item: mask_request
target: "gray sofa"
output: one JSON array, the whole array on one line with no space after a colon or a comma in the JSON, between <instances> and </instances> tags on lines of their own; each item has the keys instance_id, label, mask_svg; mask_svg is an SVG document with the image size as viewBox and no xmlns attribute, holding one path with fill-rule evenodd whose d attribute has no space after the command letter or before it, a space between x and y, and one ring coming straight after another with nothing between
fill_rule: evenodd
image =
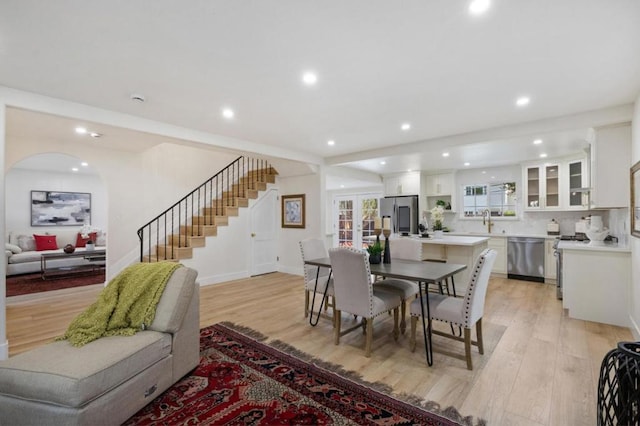
<instances>
[{"instance_id":1,"label":"gray sofa","mask_svg":"<svg viewBox=\"0 0 640 426\"><path fill-rule=\"evenodd\" d=\"M195 280L198 272L186 267L180 267L172 274L157 307L156 316L150 327L131 336L104 337L79 348L71 346L68 341L56 341L0 362L0 425L91 425L120 424L126 420L198 365L199 359L199 288Z\"/></svg>"}]
</instances>

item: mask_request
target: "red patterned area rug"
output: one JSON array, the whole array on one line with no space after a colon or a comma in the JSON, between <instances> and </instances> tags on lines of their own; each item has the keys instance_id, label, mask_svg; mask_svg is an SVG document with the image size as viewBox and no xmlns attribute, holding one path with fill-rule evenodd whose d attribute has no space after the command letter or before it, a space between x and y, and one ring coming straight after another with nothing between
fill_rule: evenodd
<instances>
[{"instance_id":1,"label":"red patterned area rug","mask_svg":"<svg viewBox=\"0 0 640 426\"><path fill-rule=\"evenodd\" d=\"M127 421L124 425L179 425L192 424L215 425L333 425L354 424L379 425L472 425L473 417L461 417L453 407L443 411L435 402L420 407L375 390L376 385L345 378L349 374L338 367L332 368L311 361L310 356L303 356L293 348L289 347L296 357L260 342L266 338L253 331L226 322L202 329L200 339L201 359L198 367ZM282 342L274 342L279 346L290 352Z\"/></svg>"},{"instance_id":2,"label":"red patterned area rug","mask_svg":"<svg viewBox=\"0 0 640 426\"><path fill-rule=\"evenodd\" d=\"M48 276L46 280L43 280L40 273L17 275L6 277L6 295L7 297L48 291L97 284L105 283L105 271L101 270L94 272L86 272L63 275L54 275Z\"/></svg>"}]
</instances>

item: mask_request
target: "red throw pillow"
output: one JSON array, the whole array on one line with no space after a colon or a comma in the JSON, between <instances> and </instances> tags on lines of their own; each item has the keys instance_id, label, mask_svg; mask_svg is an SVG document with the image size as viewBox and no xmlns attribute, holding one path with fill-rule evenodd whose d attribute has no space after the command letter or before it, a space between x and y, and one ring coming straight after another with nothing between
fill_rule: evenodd
<instances>
[{"instance_id":1,"label":"red throw pillow","mask_svg":"<svg viewBox=\"0 0 640 426\"><path fill-rule=\"evenodd\" d=\"M57 243L55 235L37 235L33 235L36 245L36 251L53 250L58 249Z\"/></svg>"},{"instance_id":2,"label":"red throw pillow","mask_svg":"<svg viewBox=\"0 0 640 426\"><path fill-rule=\"evenodd\" d=\"M87 238L83 238L80 232L77 234L76 245L74 246L79 247L85 247L88 240L89 241L90 240L94 242L95 245L97 238L97 232L92 232L90 233L89 233Z\"/></svg>"}]
</instances>

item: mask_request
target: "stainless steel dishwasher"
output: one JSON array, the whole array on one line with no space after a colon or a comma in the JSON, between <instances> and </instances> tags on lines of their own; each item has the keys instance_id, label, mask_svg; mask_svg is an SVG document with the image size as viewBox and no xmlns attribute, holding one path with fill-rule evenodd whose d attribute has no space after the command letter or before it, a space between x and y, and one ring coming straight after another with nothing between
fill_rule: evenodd
<instances>
[{"instance_id":1,"label":"stainless steel dishwasher","mask_svg":"<svg viewBox=\"0 0 640 426\"><path fill-rule=\"evenodd\" d=\"M545 244L544 238L518 237L508 237L508 246L507 250L508 264L507 266L508 278L539 282L544 282Z\"/></svg>"}]
</instances>

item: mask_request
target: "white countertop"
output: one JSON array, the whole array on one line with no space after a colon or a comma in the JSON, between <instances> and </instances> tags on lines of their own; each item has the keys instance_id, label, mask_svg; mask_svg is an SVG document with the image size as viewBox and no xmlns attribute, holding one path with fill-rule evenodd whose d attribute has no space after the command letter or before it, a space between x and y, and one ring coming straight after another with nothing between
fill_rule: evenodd
<instances>
[{"instance_id":1,"label":"white countertop","mask_svg":"<svg viewBox=\"0 0 640 426\"><path fill-rule=\"evenodd\" d=\"M558 244L558 249L566 250L589 251L595 251L618 252L626 252L630 253L630 247L626 246L613 242L607 242L603 245L593 245L589 242L573 241L560 241Z\"/></svg>"},{"instance_id":2,"label":"white countertop","mask_svg":"<svg viewBox=\"0 0 640 426\"><path fill-rule=\"evenodd\" d=\"M493 238L521 237L537 238L550 239L555 239L559 237L559 235L555 235L523 233L492 233L470 232L451 232L444 235L474 236L481 236Z\"/></svg>"},{"instance_id":3,"label":"white countertop","mask_svg":"<svg viewBox=\"0 0 640 426\"><path fill-rule=\"evenodd\" d=\"M490 239L488 237L476 236L468 236L452 235L446 234L440 239L436 239L431 236L428 238L422 238L417 236L407 237L416 239L420 241L424 244L451 245L464 246L474 246L488 241Z\"/></svg>"}]
</instances>

